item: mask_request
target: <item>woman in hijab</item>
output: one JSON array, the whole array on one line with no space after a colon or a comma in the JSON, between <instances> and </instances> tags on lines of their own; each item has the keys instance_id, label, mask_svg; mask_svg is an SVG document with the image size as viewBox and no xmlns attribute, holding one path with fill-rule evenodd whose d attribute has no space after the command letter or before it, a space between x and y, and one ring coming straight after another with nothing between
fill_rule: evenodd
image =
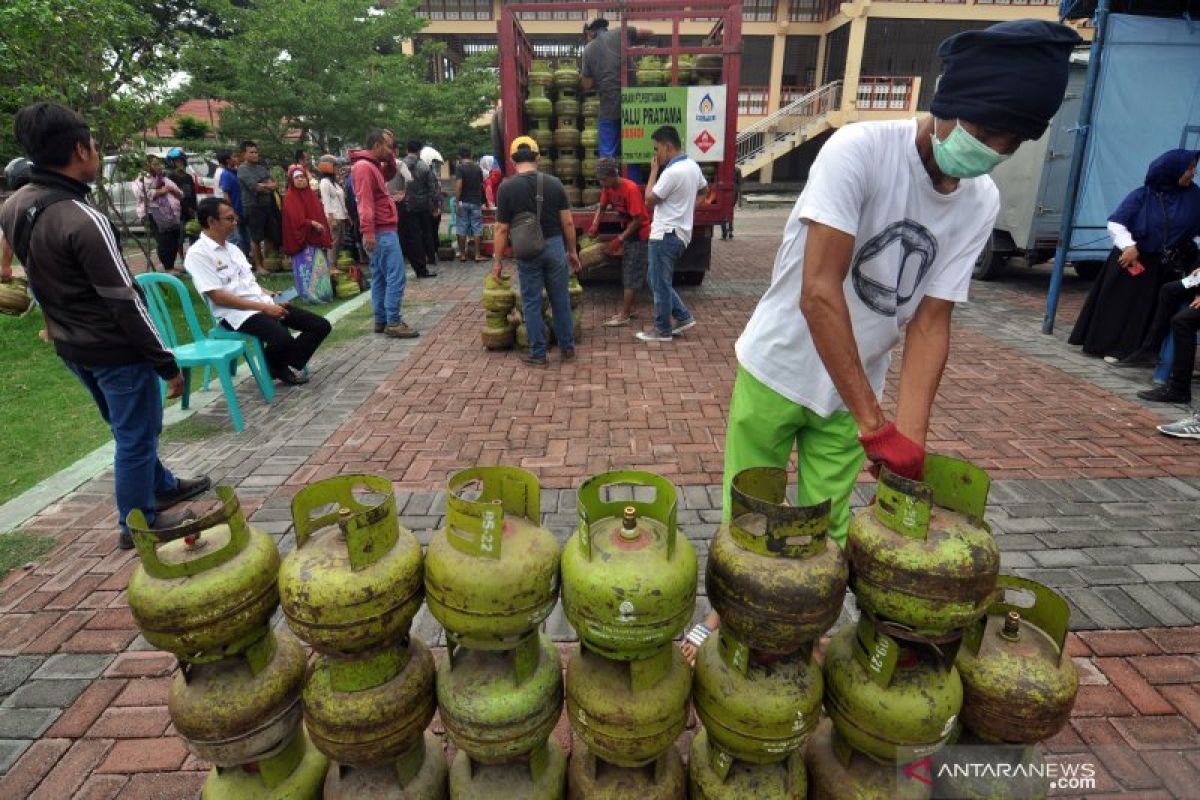
<instances>
[{"instance_id":1,"label":"woman in hijab","mask_svg":"<svg viewBox=\"0 0 1200 800\"><path fill-rule=\"evenodd\" d=\"M484 176L485 207L494 208L496 204L497 191L502 180L502 175L497 167L496 160L492 155L483 155L478 163Z\"/></svg>"},{"instance_id":2,"label":"woman in hijab","mask_svg":"<svg viewBox=\"0 0 1200 800\"><path fill-rule=\"evenodd\" d=\"M329 224L319 198L310 186L306 170L294 165L289 171L287 192L284 198L282 212L283 252L292 257L293 272L298 297L309 302L325 303L331 301L334 295L326 252L332 245Z\"/></svg>"},{"instance_id":3,"label":"woman in hijab","mask_svg":"<svg viewBox=\"0 0 1200 800\"><path fill-rule=\"evenodd\" d=\"M1123 359L1136 351L1142 343L1151 321L1160 288L1192 268L1196 259L1196 248L1191 239L1200 234L1200 188L1193 183L1199 152L1180 149L1165 152L1151 163L1143 186L1130 193L1108 219L1108 229L1115 247L1093 285L1069 338L1069 344L1081 345L1085 354Z\"/></svg>"}]
</instances>

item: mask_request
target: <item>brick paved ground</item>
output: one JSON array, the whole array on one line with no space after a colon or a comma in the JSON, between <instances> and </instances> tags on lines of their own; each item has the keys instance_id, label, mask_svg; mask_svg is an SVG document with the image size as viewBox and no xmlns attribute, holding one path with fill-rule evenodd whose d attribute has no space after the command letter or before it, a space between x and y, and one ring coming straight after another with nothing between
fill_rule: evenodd
<instances>
[{"instance_id":1,"label":"brick paved ground","mask_svg":"<svg viewBox=\"0 0 1200 800\"><path fill-rule=\"evenodd\" d=\"M371 337L319 355L309 387L285 391L270 409L244 389L247 431L169 447L165 457L184 472L204 471L236 488L253 521L290 550L288 503L299 485L338 472L369 470L395 480L404 522L424 539L440 525L446 474L473 463L520 463L543 478L545 523L564 540L574 524L574 487L586 475L616 467L647 467L667 475L681 488L681 523L703 558L717 522L724 422L733 370L732 343L769 278L783 211L753 211L742 216L735 243L715 243L717 269L703 287L684 294L702 323L675 346L634 344L631 331L600 328L619 300L613 286L588 289L579 361L541 371L522 367L512 354L485 354L477 344L479 267L446 266L438 280L410 284L411 318L426 334L414 343L397 343ZM1178 407L1143 408L1133 397L1140 384L1065 346L1065 335L1087 285L1068 275L1059 330L1052 338L1038 334L1045 270L974 288L974 302L956 314L952 356L935 414L930 446L977 461L996 477L989 510L1005 568L1060 588L1073 608L1071 651L1084 679L1071 726L1050 744L1061 758L1099 762L1099 796L1194 797L1200 784L1200 527L1196 519L1200 464L1195 446L1160 437L1152 425L1182 415ZM164 702L173 660L149 649L132 624L123 589L134 566L133 555L116 551L110 475L102 475L31 519L28 529L62 536L63 545L42 566L8 576L0 607L0 797L183 797L195 791L204 775L170 730ZM435 623L423 613L416 628L433 645L444 641ZM565 646L572 633L557 611L548 628ZM219 403L201 416L220 426L227 422ZM861 485L855 502L865 502L869 486Z\"/></svg>"}]
</instances>

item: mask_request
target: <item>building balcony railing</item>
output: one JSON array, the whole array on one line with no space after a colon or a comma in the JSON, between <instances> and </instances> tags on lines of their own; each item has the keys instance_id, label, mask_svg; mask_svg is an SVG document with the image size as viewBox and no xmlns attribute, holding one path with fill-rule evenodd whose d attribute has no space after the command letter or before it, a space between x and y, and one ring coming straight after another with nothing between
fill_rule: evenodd
<instances>
[{"instance_id":1,"label":"building balcony railing","mask_svg":"<svg viewBox=\"0 0 1200 800\"><path fill-rule=\"evenodd\" d=\"M494 18L492 0L423 0L416 10L417 15L430 20L445 20L450 21L473 20L490 20Z\"/></svg>"},{"instance_id":2,"label":"building balcony railing","mask_svg":"<svg viewBox=\"0 0 1200 800\"><path fill-rule=\"evenodd\" d=\"M783 85L780 91L780 107L785 106L791 103L797 99L812 92L815 87L811 85Z\"/></svg>"},{"instance_id":3,"label":"building balcony railing","mask_svg":"<svg viewBox=\"0 0 1200 800\"><path fill-rule=\"evenodd\" d=\"M910 110L915 108L916 96L914 92L915 81L913 77L863 76L859 80L855 106L860 110Z\"/></svg>"},{"instance_id":4,"label":"building balcony railing","mask_svg":"<svg viewBox=\"0 0 1200 800\"><path fill-rule=\"evenodd\" d=\"M762 116L768 113L770 98L770 86L743 86L739 88L738 99L738 111L739 117L750 116Z\"/></svg>"}]
</instances>

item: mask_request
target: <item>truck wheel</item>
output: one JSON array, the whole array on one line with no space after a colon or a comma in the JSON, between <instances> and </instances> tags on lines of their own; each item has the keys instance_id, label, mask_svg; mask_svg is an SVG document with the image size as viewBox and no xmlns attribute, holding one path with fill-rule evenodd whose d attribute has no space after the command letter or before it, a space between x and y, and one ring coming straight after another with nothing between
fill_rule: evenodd
<instances>
[{"instance_id":1,"label":"truck wheel","mask_svg":"<svg viewBox=\"0 0 1200 800\"><path fill-rule=\"evenodd\" d=\"M673 277L673 284L685 286L698 286L702 284L707 273L703 271L689 271L687 272L676 272Z\"/></svg>"},{"instance_id":2,"label":"truck wheel","mask_svg":"<svg viewBox=\"0 0 1200 800\"><path fill-rule=\"evenodd\" d=\"M983 250L977 259L973 270L972 277L979 280L988 281L997 279L1003 274L1007 260L1007 254L995 252L995 234L993 233L988 239Z\"/></svg>"},{"instance_id":3,"label":"truck wheel","mask_svg":"<svg viewBox=\"0 0 1200 800\"><path fill-rule=\"evenodd\" d=\"M1084 280L1092 280L1096 278L1106 262L1091 260L1087 261L1072 262L1073 267L1077 275Z\"/></svg>"}]
</instances>

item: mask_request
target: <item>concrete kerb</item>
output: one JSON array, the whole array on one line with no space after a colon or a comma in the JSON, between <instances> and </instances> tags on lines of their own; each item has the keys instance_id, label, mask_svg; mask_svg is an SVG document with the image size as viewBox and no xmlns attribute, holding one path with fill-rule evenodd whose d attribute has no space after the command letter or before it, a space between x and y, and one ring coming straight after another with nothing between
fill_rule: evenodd
<instances>
[{"instance_id":1,"label":"concrete kerb","mask_svg":"<svg viewBox=\"0 0 1200 800\"><path fill-rule=\"evenodd\" d=\"M110 441L82 457L72 464L40 482L0 507L0 535L16 530L24 523L112 466L116 446ZM184 410L177 403L164 410L164 428L185 420L224 397L220 390L193 393L191 408ZM325 316L332 326L370 301L370 292L365 292L342 304ZM234 379L235 385L252 378L249 370L242 370Z\"/></svg>"}]
</instances>

